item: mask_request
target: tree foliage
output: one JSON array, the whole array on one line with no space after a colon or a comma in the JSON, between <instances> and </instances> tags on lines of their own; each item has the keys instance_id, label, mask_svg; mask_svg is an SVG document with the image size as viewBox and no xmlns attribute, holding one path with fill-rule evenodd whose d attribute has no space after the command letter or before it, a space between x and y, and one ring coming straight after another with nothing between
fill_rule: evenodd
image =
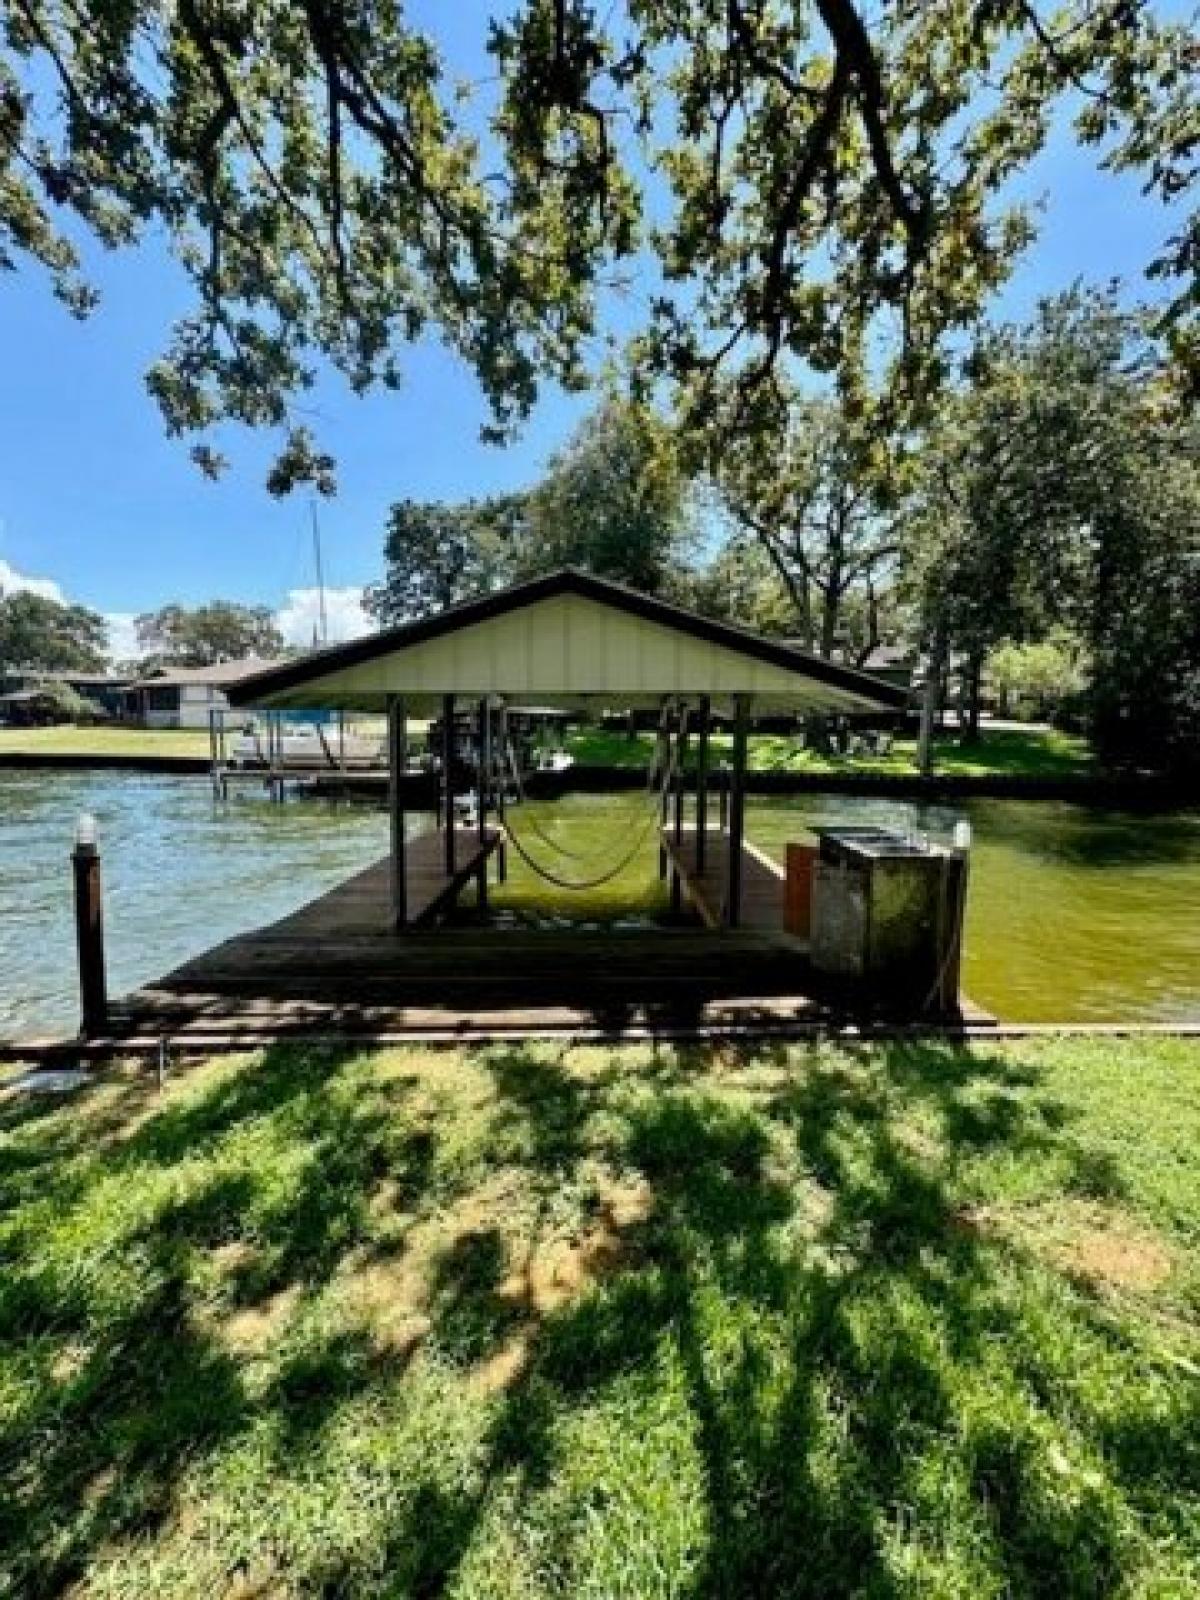
<instances>
[{"instance_id":1,"label":"tree foliage","mask_svg":"<svg viewBox=\"0 0 1200 1600\"><path fill-rule=\"evenodd\" d=\"M192 610L174 603L136 617L135 624L139 644L145 656L156 664L189 667L207 666L226 660L275 657L283 652L283 641L269 608L215 600Z\"/></svg>"},{"instance_id":2,"label":"tree foliage","mask_svg":"<svg viewBox=\"0 0 1200 1600\"><path fill-rule=\"evenodd\" d=\"M389 513L384 543L385 577L366 591L365 608L383 625L390 626L434 614L514 580L518 549L524 544L525 496L515 495L455 504L406 500L394 504Z\"/></svg>"},{"instance_id":3,"label":"tree foliage","mask_svg":"<svg viewBox=\"0 0 1200 1600\"><path fill-rule=\"evenodd\" d=\"M1009 709L1024 707L1042 716L1052 709L1056 711L1081 692L1086 681L1080 643L1075 637L1060 630L1046 639L1020 644L1008 640L994 650L987 658L987 676L999 695L1002 707Z\"/></svg>"},{"instance_id":4,"label":"tree foliage","mask_svg":"<svg viewBox=\"0 0 1200 1600\"><path fill-rule=\"evenodd\" d=\"M687 480L680 464L674 432L647 406L610 399L582 423L564 449L551 458L545 477L527 496L528 520L517 568L528 576L570 564L652 594L675 588L687 561L691 530Z\"/></svg>"},{"instance_id":5,"label":"tree foliage","mask_svg":"<svg viewBox=\"0 0 1200 1600\"><path fill-rule=\"evenodd\" d=\"M708 563L693 575L686 596L687 602L702 613L771 636L797 639L797 615L794 603L761 541L752 534L736 528L721 543Z\"/></svg>"},{"instance_id":6,"label":"tree foliage","mask_svg":"<svg viewBox=\"0 0 1200 1600\"><path fill-rule=\"evenodd\" d=\"M61 671L93 672L103 670L108 639L106 624L100 615L81 605L65 604L43 595L21 590L6 594L0 589L0 670Z\"/></svg>"},{"instance_id":7,"label":"tree foliage","mask_svg":"<svg viewBox=\"0 0 1200 1600\"><path fill-rule=\"evenodd\" d=\"M978 345L972 365L973 382L946 405L920 451L922 471L906 512L906 575L919 599L927 639L936 654L955 647L977 660L1003 641L1037 641L1060 626L1073 630L1088 647L1096 733L1103 753L1116 760L1193 761L1200 750L1200 640L1200 426L1174 407L1163 351L1140 313L1122 310L1113 293L1075 291L1046 302L1029 327L995 329Z\"/></svg>"},{"instance_id":8,"label":"tree foliage","mask_svg":"<svg viewBox=\"0 0 1200 1600\"><path fill-rule=\"evenodd\" d=\"M405 345L436 333L477 372L501 432L526 414L543 379L581 383L604 289L635 272L647 287L632 356L641 376L676 383L692 417L702 418L728 377L738 407L786 361L835 375L844 401L853 407L870 351L891 353L883 393L916 401L943 378L947 333L972 324L1030 232L1028 219L1006 202L1006 186L1036 156L1059 109L1108 168L1138 170L1148 191L1176 205L1195 177L1197 44L1188 28L1158 19L1149 0L1071 0L1051 18L1034 0L802 1L781 7L758 0L631 0L621 9L572 0L520 0L486 30L493 70L479 84L456 84L433 36L390 0L0 0L0 267L38 260L76 313L92 307L74 224L113 247L164 231L191 282L195 299L148 378L171 432L197 439L194 455L206 472L221 470L212 430L224 419L286 430L270 486L280 493L301 480L330 489L332 466L295 411L326 359L358 390L400 382ZM1179 354L1195 362L1197 220L1187 215L1148 271L1163 279Z\"/></svg>"},{"instance_id":9,"label":"tree foliage","mask_svg":"<svg viewBox=\"0 0 1200 1600\"><path fill-rule=\"evenodd\" d=\"M684 583L691 536L687 480L677 458L672 430L647 407L611 398L583 422L566 446L551 458L542 480L521 493L458 504L401 502L391 508L385 543L386 576L367 592L367 609L388 626L436 612L461 600L569 565L651 592L678 591Z\"/></svg>"},{"instance_id":10,"label":"tree foliage","mask_svg":"<svg viewBox=\"0 0 1200 1600\"><path fill-rule=\"evenodd\" d=\"M753 429L724 438L715 453L715 476L721 496L734 524L756 537L793 605L791 631L805 646L828 658L846 649L852 616L858 626L857 654L868 653L880 639L880 593L887 590L898 545L893 520L899 466L882 440L875 417L869 426L830 400L803 397L776 381L759 393Z\"/></svg>"}]
</instances>

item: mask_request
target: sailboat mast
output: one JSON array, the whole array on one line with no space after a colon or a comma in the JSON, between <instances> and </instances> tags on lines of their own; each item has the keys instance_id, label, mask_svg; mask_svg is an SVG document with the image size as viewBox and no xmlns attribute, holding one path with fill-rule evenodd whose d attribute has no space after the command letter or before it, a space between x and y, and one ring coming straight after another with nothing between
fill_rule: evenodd
<instances>
[{"instance_id":1,"label":"sailboat mast","mask_svg":"<svg viewBox=\"0 0 1200 1600\"><path fill-rule=\"evenodd\" d=\"M314 561L318 592L318 608L320 635L320 641L322 645L328 644L328 629L325 588L319 526L315 501L310 506Z\"/></svg>"}]
</instances>

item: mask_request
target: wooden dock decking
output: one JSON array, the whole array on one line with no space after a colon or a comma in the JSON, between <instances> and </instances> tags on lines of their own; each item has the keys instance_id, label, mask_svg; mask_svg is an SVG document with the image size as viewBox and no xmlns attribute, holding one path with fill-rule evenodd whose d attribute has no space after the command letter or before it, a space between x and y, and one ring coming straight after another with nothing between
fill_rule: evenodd
<instances>
[{"instance_id":1,"label":"wooden dock decking","mask_svg":"<svg viewBox=\"0 0 1200 1600\"><path fill-rule=\"evenodd\" d=\"M445 866L445 834L434 829L407 839L405 854L407 919L411 928L422 928L448 909L502 843L502 831L490 826L482 838L476 828L455 827L455 872L448 875ZM393 931L390 892L390 860L387 856L253 937L322 940L361 934L387 935Z\"/></svg>"},{"instance_id":2,"label":"wooden dock decking","mask_svg":"<svg viewBox=\"0 0 1200 1600\"><path fill-rule=\"evenodd\" d=\"M683 897L709 929L722 928L728 874L729 836L715 830L706 833L704 869L700 870L697 860L698 831L692 824L685 824L677 843L673 827L664 828L661 839L671 865L678 871ZM785 870L753 844L743 840L740 928L784 936L784 904ZM802 941L795 940L797 952L807 948Z\"/></svg>"},{"instance_id":3,"label":"wooden dock decking","mask_svg":"<svg viewBox=\"0 0 1200 1600\"><path fill-rule=\"evenodd\" d=\"M744 924L733 930L718 925L726 841L710 834L705 873L695 871L693 837L666 841L687 877L701 922L642 928L572 928L500 927L465 916L448 926L431 925L501 842L497 829L481 845L477 831L459 829L459 861L453 879L443 872L444 836L430 832L409 843L410 907L420 891L424 926L397 931L391 926L390 863L385 859L271 925L231 938L110 1006L112 1037L136 1042L166 1038L184 1048L240 1047L292 1036L347 1036L368 1038L518 1036L539 1033L613 1037L708 1033L772 1034L862 1025L871 1015L811 972L805 944L782 929L783 878L779 868L751 845L744 850Z\"/></svg>"},{"instance_id":4,"label":"wooden dock decking","mask_svg":"<svg viewBox=\"0 0 1200 1600\"><path fill-rule=\"evenodd\" d=\"M444 835L430 832L408 842L410 916L419 908L423 926L399 932L391 927L390 864L386 858L269 926L227 940L110 1006L114 1033L137 1037L166 1032L176 1038L235 1033L247 1038L319 1030L370 1034L422 1029L596 1029L617 1032L662 1021L746 1024L765 1009L778 1019L817 1018L823 1009L809 992L803 948L767 925L713 933L701 926L578 929L498 927L463 919L448 927L429 926L500 843L499 831L490 829L482 855L477 831L457 831L458 868L452 880L443 872Z\"/></svg>"}]
</instances>

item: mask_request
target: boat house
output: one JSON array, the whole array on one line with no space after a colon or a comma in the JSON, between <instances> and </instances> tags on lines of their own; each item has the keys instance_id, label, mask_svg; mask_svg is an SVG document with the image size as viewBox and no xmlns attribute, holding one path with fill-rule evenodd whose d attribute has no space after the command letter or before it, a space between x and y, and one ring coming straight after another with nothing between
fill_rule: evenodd
<instances>
[{"instance_id":1,"label":"boat house","mask_svg":"<svg viewBox=\"0 0 1200 1600\"><path fill-rule=\"evenodd\" d=\"M530 1026L530 1019L590 1017L608 1029L664 1010L701 1019L730 1004L757 1012L770 997L812 1009L805 942L788 929L785 871L745 835L747 740L753 716L778 712L844 714L893 710L905 702L903 689L764 637L570 568L460 605L440 614L268 668L229 686L230 703L277 713L322 709L385 715L390 759L390 851L379 863L268 928L233 938L129 998L121 1010L124 1025L145 1029L234 1027L251 1036L322 1023L383 1033L413 1027L470 1029L486 1014L489 1026ZM616 847L658 856L674 915L662 927L498 926L489 917L489 879L503 876L509 848L550 881L568 888L589 888L577 861L550 866L531 844L526 807L514 804L503 762L505 718L523 707L656 713L658 734L646 786L645 833ZM408 718L437 719L452 739L467 711L476 718L479 764L469 821L456 803L454 779L443 783L435 817L411 815L405 756ZM710 731L715 713L730 726L729 765L718 775L711 760ZM470 918L449 915L472 883L476 892ZM448 745L443 773L461 768Z\"/></svg>"}]
</instances>

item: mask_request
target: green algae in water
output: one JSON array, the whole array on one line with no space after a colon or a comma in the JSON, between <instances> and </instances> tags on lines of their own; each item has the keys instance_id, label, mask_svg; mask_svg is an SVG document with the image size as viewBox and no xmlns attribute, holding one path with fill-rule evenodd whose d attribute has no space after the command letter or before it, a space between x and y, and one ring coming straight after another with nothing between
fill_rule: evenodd
<instances>
[{"instance_id":1,"label":"green algae in water","mask_svg":"<svg viewBox=\"0 0 1200 1600\"><path fill-rule=\"evenodd\" d=\"M831 794L747 799L747 837L782 862L787 841L811 839L813 829L839 822L875 822L949 841L956 820L968 817L974 830L963 982L972 998L1005 1019L1027 1021L1200 1020L1200 812L1139 813L1052 802L978 799L952 805L924 805ZM493 892L493 905L522 920L548 926L658 920L666 913L666 895L657 877L657 848L652 838L633 864L613 883L593 892L569 893L542 882L510 851L510 883ZM577 795L529 807L549 835L592 861L618 860L642 811L626 796ZM574 860L556 856L531 835L530 848L556 872L585 877Z\"/></svg>"}]
</instances>

